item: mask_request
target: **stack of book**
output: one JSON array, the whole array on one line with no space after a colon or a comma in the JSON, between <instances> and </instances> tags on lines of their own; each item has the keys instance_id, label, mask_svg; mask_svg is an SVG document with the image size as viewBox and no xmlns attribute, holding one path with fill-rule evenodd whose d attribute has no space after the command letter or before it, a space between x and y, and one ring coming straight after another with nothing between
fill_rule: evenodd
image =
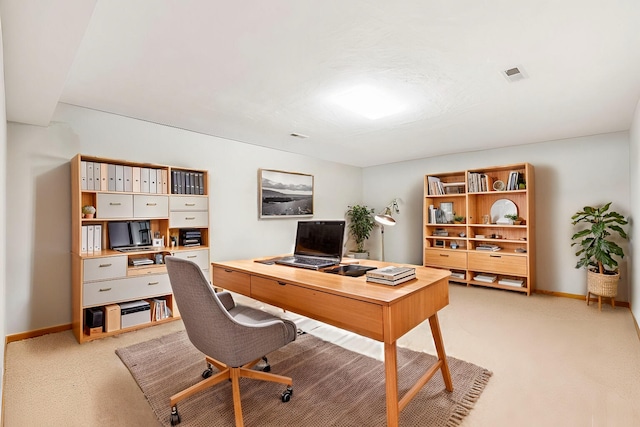
<instances>
[{"instance_id":1,"label":"stack of book","mask_svg":"<svg viewBox=\"0 0 640 427\"><path fill-rule=\"evenodd\" d=\"M495 275L490 275L478 274L474 276L474 280L477 281L489 283L491 283L495 282L497 278Z\"/></svg>"},{"instance_id":2,"label":"stack of book","mask_svg":"<svg viewBox=\"0 0 640 427\"><path fill-rule=\"evenodd\" d=\"M476 250L491 251L499 251L502 249L499 246L491 244L480 244L476 246Z\"/></svg>"},{"instance_id":3,"label":"stack of book","mask_svg":"<svg viewBox=\"0 0 640 427\"><path fill-rule=\"evenodd\" d=\"M442 228L436 228L433 232L433 236L438 236L443 237L441 236L447 237L449 234L447 230Z\"/></svg>"},{"instance_id":4,"label":"stack of book","mask_svg":"<svg viewBox=\"0 0 640 427\"><path fill-rule=\"evenodd\" d=\"M519 279L515 279L501 278L498 282L499 284L504 285L518 287L522 287L524 283L523 280Z\"/></svg>"},{"instance_id":5,"label":"stack of book","mask_svg":"<svg viewBox=\"0 0 640 427\"><path fill-rule=\"evenodd\" d=\"M451 272L451 278L462 279L463 281L466 277L465 273L463 272Z\"/></svg>"},{"instance_id":6,"label":"stack of book","mask_svg":"<svg viewBox=\"0 0 640 427\"><path fill-rule=\"evenodd\" d=\"M377 283L394 286L406 282L415 278L416 277L415 268L409 267L389 266L369 271L366 274L366 278L367 282Z\"/></svg>"}]
</instances>

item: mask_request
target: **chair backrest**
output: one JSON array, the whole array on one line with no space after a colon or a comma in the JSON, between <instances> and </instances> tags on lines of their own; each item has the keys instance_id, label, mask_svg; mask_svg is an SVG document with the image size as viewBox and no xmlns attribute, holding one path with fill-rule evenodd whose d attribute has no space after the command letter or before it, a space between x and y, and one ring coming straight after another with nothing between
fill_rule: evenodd
<instances>
[{"instance_id":1,"label":"chair backrest","mask_svg":"<svg viewBox=\"0 0 640 427\"><path fill-rule=\"evenodd\" d=\"M243 358L243 343L236 340L244 327L236 322L227 311L208 282L198 265L190 261L171 256L166 256L165 261L173 292L188 336L193 345L205 354L230 366L239 366L235 364L239 358Z\"/></svg>"}]
</instances>

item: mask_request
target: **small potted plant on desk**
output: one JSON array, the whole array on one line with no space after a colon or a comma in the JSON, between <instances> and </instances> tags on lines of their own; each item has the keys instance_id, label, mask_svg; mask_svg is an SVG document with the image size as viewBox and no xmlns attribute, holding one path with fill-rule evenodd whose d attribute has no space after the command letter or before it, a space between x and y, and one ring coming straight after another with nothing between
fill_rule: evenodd
<instances>
[{"instance_id":1,"label":"small potted plant on desk","mask_svg":"<svg viewBox=\"0 0 640 427\"><path fill-rule=\"evenodd\" d=\"M356 258L368 258L368 252L364 248L364 243L369 237L371 232L375 225L373 217L374 210L373 209L363 205L354 205L349 207L346 213L349 223L348 228L349 234L354 240L356 244L356 250L351 253Z\"/></svg>"},{"instance_id":2,"label":"small potted plant on desk","mask_svg":"<svg viewBox=\"0 0 640 427\"><path fill-rule=\"evenodd\" d=\"M624 250L609 237L615 231L621 238L626 239L628 234L620 227L629 223L623 216L615 211L608 211L611 204L610 202L600 207L585 207L571 217L573 226L579 223L585 223L590 227L579 231L572 236L572 246L578 245L580 249L576 252L576 256L580 257L575 267L587 269L587 291L586 301L588 306L591 293L597 295L600 310L601 308L601 297L609 297L614 308L620 274L617 261L614 257L624 258Z\"/></svg>"}]
</instances>

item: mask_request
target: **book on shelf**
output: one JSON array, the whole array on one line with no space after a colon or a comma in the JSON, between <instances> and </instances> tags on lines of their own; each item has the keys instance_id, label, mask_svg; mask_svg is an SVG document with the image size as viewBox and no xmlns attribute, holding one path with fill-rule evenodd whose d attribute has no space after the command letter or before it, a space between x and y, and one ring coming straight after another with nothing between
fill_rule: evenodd
<instances>
[{"instance_id":1,"label":"book on shelf","mask_svg":"<svg viewBox=\"0 0 640 427\"><path fill-rule=\"evenodd\" d=\"M466 277L464 272L451 272L451 277L454 278L461 279L465 279Z\"/></svg>"},{"instance_id":2,"label":"book on shelf","mask_svg":"<svg viewBox=\"0 0 640 427\"><path fill-rule=\"evenodd\" d=\"M151 317L152 321L156 321L163 320L169 318L172 314L166 303L166 300L161 298L155 298L146 301L150 304L151 313Z\"/></svg>"},{"instance_id":3,"label":"book on shelf","mask_svg":"<svg viewBox=\"0 0 640 427\"><path fill-rule=\"evenodd\" d=\"M448 237L449 234L447 230L442 228L437 228L433 231L432 235L434 236L443 237Z\"/></svg>"},{"instance_id":4,"label":"book on shelf","mask_svg":"<svg viewBox=\"0 0 640 427\"><path fill-rule=\"evenodd\" d=\"M518 287L522 287L524 283L524 281L520 279L513 279L501 278L498 282L499 284L504 285Z\"/></svg>"},{"instance_id":5,"label":"book on shelf","mask_svg":"<svg viewBox=\"0 0 640 427\"><path fill-rule=\"evenodd\" d=\"M487 251L500 251L502 248L496 245L488 244L481 244L476 246L476 250Z\"/></svg>"},{"instance_id":6,"label":"book on shelf","mask_svg":"<svg viewBox=\"0 0 640 427\"><path fill-rule=\"evenodd\" d=\"M416 278L415 270L414 272L408 275L394 279L386 279L375 277L371 277L367 276L366 281L368 282L388 285L393 286L403 283L407 282Z\"/></svg>"},{"instance_id":7,"label":"book on shelf","mask_svg":"<svg viewBox=\"0 0 640 427\"><path fill-rule=\"evenodd\" d=\"M441 181L438 177L430 176L429 175L427 179L428 181L429 195L441 195L445 194L444 189L444 187Z\"/></svg>"},{"instance_id":8,"label":"book on shelf","mask_svg":"<svg viewBox=\"0 0 640 427\"><path fill-rule=\"evenodd\" d=\"M519 172L515 171L511 171L509 175L509 178L507 184L507 188L505 188L509 191L516 190L519 188L519 182L520 176Z\"/></svg>"},{"instance_id":9,"label":"book on shelf","mask_svg":"<svg viewBox=\"0 0 640 427\"><path fill-rule=\"evenodd\" d=\"M442 185L446 194L463 194L465 189L465 182L443 182Z\"/></svg>"},{"instance_id":10,"label":"book on shelf","mask_svg":"<svg viewBox=\"0 0 640 427\"><path fill-rule=\"evenodd\" d=\"M368 271L366 273L367 278L375 278L389 280L394 280L398 279L403 278L412 274L415 276L415 268L411 267L392 266L388 266Z\"/></svg>"},{"instance_id":11,"label":"book on shelf","mask_svg":"<svg viewBox=\"0 0 640 427\"><path fill-rule=\"evenodd\" d=\"M138 266L149 265L154 264L154 261L150 259L146 258L130 258L129 263L133 266Z\"/></svg>"},{"instance_id":12,"label":"book on shelf","mask_svg":"<svg viewBox=\"0 0 640 427\"><path fill-rule=\"evenodd\" d=\"M493 283L497 280L497 276L494 275L478 274L474 276L474 280L477 281L489 283Z\"/></svg>"},{"instance_id":13,"label":"book on shelf","mask_svg":"<svg viewBox=\"0 0 640 427\"><path fill-rule=\"evenodd\" d=\"M470 172L468 174L468 192L487 192L493 190L493 178L484 173Z\"/></svg>"}]
</instances>

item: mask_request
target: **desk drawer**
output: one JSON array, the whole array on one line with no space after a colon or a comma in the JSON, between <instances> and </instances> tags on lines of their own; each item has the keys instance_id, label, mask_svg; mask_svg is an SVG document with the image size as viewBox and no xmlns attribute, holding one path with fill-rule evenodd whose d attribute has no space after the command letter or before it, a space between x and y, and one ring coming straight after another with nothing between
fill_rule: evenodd
<instances>
[{"instance_id":1,"label":"desk drawer","mask_svg":"<svg viewBox=\"0 0 640 427\"><path fill-rule=\"evenodd\" d=\"M249 274L219 267L213 267L213 286L222 288L226 290L242 294L246 296L251 296L251 280Z\"/></svg>"},{"instance_id":2,"label":"desk drawer","mask_svg":"<svg viewBox=\"0 0 640 427\"><path fill-rule=\"evenodd\" d=\"M456 252L455 250L425 249L425 265L427 266L440 267L465 270L467 267L467 252Z\"/></svg>"},{"instance_id":3,"label":"desk drawer","mask_svg":"<svg viewBox=\"0 0 640 427\"><path fill-rule=\"evenodd\" d=\"M475 271L482 271L523 276L527 276L527 257L513 255L494 253L483 253L471 252L468 256L468 269Z\"/></svg>"},{"instance_id":4,"label":"desk drawer","mask_svg":"<svg viewBox=\"0 0 640 427\"><path fill-rule=\"evenodd\" d=\"M115 256L113 257L94 258L84 259L83 262L83 282L120 278L127 277L127 256Z\"/></svg>"},{"instance_id":5,"label":"desk drawer","mask_svg":"<svg viewBox=\"0 0 640 427\"><path fill-rule=\"evenodd\" d=\"M88 283L83 284L83 307L86 307L140 299L169 294L172 292L168 275L165 274L161 275L154 275L134 277L125 279L120 279Z\"/></svg>"},{"instance_id":6,"label":"desk drawer","mask_svg":"<svg viewBox=\"0 0 640 427\"><path fill-rule=\"evenodd\" d=\"M333 325L380 341L384 339L382 327L382 306L328 293L314 290L293 284L275 280L263 278L258 276L251 276L251 297L256 299Z\"/></svg>"}]
</instances>

